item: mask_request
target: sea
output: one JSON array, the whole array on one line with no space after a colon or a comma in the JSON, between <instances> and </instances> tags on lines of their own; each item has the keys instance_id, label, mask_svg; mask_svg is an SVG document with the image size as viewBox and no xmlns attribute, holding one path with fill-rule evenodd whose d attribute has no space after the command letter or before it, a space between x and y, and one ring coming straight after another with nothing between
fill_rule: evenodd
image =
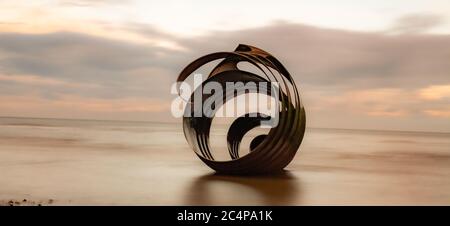
<instances>
[{"instance_id":1,"label":"sea","mask_svg":"<svg viewBox=\"0 0 450 226\"><path fill-rule=\"evenodd\" d=\"M363 130L324 128L306 128L305 136L296 156L284 172L275 175L241 176L219 175L201 162L186 142L180 123L26 118L0 117L0 205L450 205L450 133ZM227 162L226 139L227 125L221 125L212 130L211 143L214 155ZM242 144L243 154L248 150L248 140L264 131L254 130Z\"/></svg>"}]
</instances>

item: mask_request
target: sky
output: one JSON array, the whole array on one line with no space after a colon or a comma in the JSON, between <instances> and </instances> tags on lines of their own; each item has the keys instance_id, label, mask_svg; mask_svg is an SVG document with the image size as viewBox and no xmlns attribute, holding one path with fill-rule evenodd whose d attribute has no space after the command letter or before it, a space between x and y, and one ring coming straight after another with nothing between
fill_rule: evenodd
<instances>
[{"instance_id":1,"label":"sky","mask_svg":"<svg viewBox=\"0 0 450 226\"><path fill-rule=\"evenodd\" d=\"M292 74L300 91L307 114L307 125L312 127L399 130L450 132L450 0L415 1L409 0L277 1L202 1L161 1L115 0L9 1L1 0L0 5L0 116L160 121L180 121L170 115L170 105L173 97L169 90L181 70L194 59L211 52L232 51L240 43L257 46L271 53L281 61Z\"/></svg>"}]
</instances>

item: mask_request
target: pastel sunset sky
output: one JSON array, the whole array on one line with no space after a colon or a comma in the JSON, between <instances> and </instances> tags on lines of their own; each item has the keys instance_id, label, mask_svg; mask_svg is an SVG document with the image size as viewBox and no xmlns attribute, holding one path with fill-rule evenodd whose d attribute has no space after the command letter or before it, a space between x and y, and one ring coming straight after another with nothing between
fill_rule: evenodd
<instances>
[{"instance_id":1,"label":"pastel sunset sky","mask_svg":"<svg viewBox=\"0 0 450 226\"><path fill-rule=\"evenodd\" d=\"M280 60L293 75L300 90L307 111L308 127L319 127L400 130L450 132L450 0L395 0L389 1L369 0L263 1L240 1L236 0L218 1L195 0L189 1L102 0L20 1L0 1L0 116L162 121L180 121L170 115L170 105L173 97L169 90L181 70L190 62L200 56L217 51L231 51L240 43L257 46L271 53Z\"/></svg>"}]
</instances>

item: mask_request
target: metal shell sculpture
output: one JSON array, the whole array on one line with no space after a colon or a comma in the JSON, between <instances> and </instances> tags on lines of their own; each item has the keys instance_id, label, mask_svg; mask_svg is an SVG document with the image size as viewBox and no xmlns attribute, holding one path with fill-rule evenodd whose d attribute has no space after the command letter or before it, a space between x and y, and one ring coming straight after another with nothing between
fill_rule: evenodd
<instances>
[{"instance_id":1,"label":"metal shell sculpture","mask_svg":"<svg viewBox=\"0 0 450 226\"><path fill-rule=\"evenodd\" d=\"M292 161L300 145L304 135L306 118L304 108L300 99L299 92L292 77L282 64L272 55L261 49L252 46L240 44L233 52L216 52L199 58L185 67L178 77L177 82L183 82L195 71L204 65L212 61L223 59L210 73L207 79L203 81L202 86L210 82L217 82L223 85L227 82L268 82L276 82L280 85L278 91L279 105L278 124L265 135L256 136L250 143L250 152L243 156L239 156L239 146L245 134L253 128L260 126L262 122L270 117L259 112L256 117L248 117L248 114L239 117L231 124L227 133L228 150L231 160L225 161L216 161L212 154L209 139L209 135L213 118L205 116L203 112L201 117L195 117L191 114L185 115L183 119L183 131L188 142L200 159L211 168L220 173L231 174L254 174L279 172ZM250 63L261 71L261 76L238 68L240 62ZM198 108L192 100L197 89L192 94L185 109L191 113L203 110ZM224 103L236 93L224 90L223 97ZM202 101L204 101L212 95L201 93ZM248 92L262 92L257 88ZM265 91L271 93L270 89ZM215 106L216 109L221 106Z\"/></svg>"}]
</instances>

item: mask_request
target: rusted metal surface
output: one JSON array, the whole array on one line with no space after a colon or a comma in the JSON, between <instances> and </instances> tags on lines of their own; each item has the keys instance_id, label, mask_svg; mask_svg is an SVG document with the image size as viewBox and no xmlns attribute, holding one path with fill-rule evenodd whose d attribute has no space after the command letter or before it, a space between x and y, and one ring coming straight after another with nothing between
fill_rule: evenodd
<instances>
[{"instance_id":1,"label":"rusted metal surface","mask_svg":"<svg viewBox=\"0 0 450 226\"><path fill-rule=\"evenodd\" d=\"M204 65L214 60L223 59L210 73L207 79L203 82L202 87L209 82L217 82L224 86L226 82L252 82L256 83L263 82L278 82L279 86L279 117L278 125L270 129L268 134L255 137L251 143L249 153L243 156L239 156L239 146L245 134L252 129L261 125L262 120L267 120L269 116L262 114L257 114L257 118L244 115L238 118L231 124L227 134L228 151L231 158L229 161L216 161L212 155L209 140L212 118L205 116L203 112L203 117L183 116L183 128L186 139L200 159L211 168L220 173L233 174L248 174L271 173L280 171L292 161L300 145L304 135L306 121L304 108L300 99L299 92L292 77L282 64L270 54L258 48L241 44L232 52L219 52L206 55L190 63L180 74L177 81L181 82L188 78L192 73ZM239 62L247 62L253 65L261 71L260 75L238 69ZM194 104L192 100L197 89L192 94L188 103L191 113L202 110ZM228 93L224 89L223 98L223 103L233 97L234 92ZM259 90L255 88L247 92L271 92L271 90ZM201 94L203 102L212 95ZM221 106L215 106L216 110Z\"/></svg>"}]
</instances>

